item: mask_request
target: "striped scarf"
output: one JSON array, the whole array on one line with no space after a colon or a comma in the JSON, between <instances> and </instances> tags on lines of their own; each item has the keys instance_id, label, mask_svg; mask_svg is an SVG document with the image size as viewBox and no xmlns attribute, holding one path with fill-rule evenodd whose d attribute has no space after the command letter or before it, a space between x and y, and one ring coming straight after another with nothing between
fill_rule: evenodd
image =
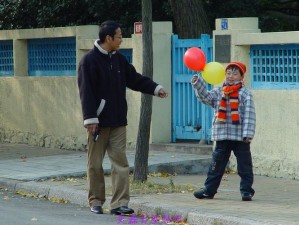
<instances>
[{"instance_id":1,"label":"striped scarf","mask_svg":"<svg viewBox=\"0 0 299 225\"><path fill-rule=\"evenodd\" d=\"M226 100L229 99L229 102L231 110L232 124L239 124L239 115L238 110L239 100L238 95L239 97L239 90L242 86L242 82L229 86L225 83L223 83L223 92L217 116L217 121L220 123L225 123L226 121L226 113L227 109Z\"/></svg>"}]
</instances>

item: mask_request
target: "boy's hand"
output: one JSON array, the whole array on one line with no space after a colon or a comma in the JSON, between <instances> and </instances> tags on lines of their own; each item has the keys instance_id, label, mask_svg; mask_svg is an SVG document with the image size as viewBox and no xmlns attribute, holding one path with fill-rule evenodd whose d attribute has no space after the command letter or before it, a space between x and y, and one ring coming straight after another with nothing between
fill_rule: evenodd
<instances>
[{"instance_id":1,"label":"boy's hand","mask_svg":"<svg viewBox=\"0 0 299 225\"><path fill-rule=\"evenodd\" d=\"M243 142L248 143L250 143L252 139L251 138L245 137L244 139L243 137Z\"/></svg>"},{"instance_id":2,"label":"boy's hand","mask_svg":"<svg viewBox=\"0 0 299 225\"><path fill-rule=\"evenodd\" d=\"M192 78L191 83L193 84L197 81L198 77L198 75L194 75Z\"/></svg>"}]
</instances>

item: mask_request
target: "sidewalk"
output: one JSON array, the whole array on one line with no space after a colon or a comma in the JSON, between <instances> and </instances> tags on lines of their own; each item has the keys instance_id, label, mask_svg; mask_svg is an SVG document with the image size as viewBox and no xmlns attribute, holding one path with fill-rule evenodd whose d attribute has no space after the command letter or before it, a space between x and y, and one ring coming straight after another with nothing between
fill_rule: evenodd
<instances>
[{"instance_id":1,"label":"sidewalk","mask_svg":"<svg viewBox=\"0 0 299 225\"><path fill-rule=\"evenodd\" d=\"M225 175L218 193L213 200L198 200L194 198L191 192L169 194L131 195L130 207L143 212L149 215L157 213L187 216L189 224L234 225L252 225L275 224L291 225L299 224L299 198L299 181L259 176L255 176L254 186L256 193L252 202L242 202L239 190L239 175ZM86 174L86 153L81 152L42 148L25 145L7 144L1 143L0 148L0 187L5 187L12 191L21 190L49 197L62 198L76 204L87 207L87 185L85 179L79 178ZM149 158L149 164L150 172L173 172L184 173L189 171L192 175L178 175L172 178L175 185L189 185L193 187L200 187L204 184L206 168L210 159L210 155L204 155L170 152L150 151ZM169 183L169 178L153 177L148 180L157 183ZM51 180L52 177L80 177L67 181ZM128 159L131 167L134 163L134 152L128 151ZM108 174L111 167L107 156L104 165L105 170ZM110 196L108 196L104 208L109 209ZM109 176L106 182L109 186ZM90 213L88 207L85 212Z\"/></svg>"}]
</instances>

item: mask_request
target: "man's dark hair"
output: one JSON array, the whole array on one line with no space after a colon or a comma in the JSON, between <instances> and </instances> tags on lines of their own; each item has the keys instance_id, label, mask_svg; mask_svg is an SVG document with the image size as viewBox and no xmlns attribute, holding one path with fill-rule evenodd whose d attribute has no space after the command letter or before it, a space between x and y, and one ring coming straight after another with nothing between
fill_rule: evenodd
<instances>
[{"instance_id":1,"label":"man's dark hair","mask_svg":"<svg viewBox=\"0 0 299 225\"><path fill-rule=\"evenodd\" d=\"M100 43L104 43L105 41L106 36L108 35L114 38L115 33L116 29L120 28L120 24L117 22L112 20L108 20L104 22L100 25L99 35Z\"/></svg>"}]
</instances>

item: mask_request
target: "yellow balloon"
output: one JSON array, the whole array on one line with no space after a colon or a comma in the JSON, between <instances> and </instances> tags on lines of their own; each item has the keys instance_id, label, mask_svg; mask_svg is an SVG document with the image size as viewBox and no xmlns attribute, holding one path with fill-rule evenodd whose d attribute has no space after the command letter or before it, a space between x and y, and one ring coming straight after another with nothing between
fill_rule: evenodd
<instances>
[{"instance_id":1,"label":"yellow balloon","mask_svg":"<svg viewBox=\"0 0 299 225\"><path fill-rule=\"evenodd\" d=\"M201 71L203 79L208 83L213 85L218 84L224 81L225 77L225 70L221 63L215 62L211 62L207 64L206 64L202 72Z\"/></svg>"}]
</instances>

